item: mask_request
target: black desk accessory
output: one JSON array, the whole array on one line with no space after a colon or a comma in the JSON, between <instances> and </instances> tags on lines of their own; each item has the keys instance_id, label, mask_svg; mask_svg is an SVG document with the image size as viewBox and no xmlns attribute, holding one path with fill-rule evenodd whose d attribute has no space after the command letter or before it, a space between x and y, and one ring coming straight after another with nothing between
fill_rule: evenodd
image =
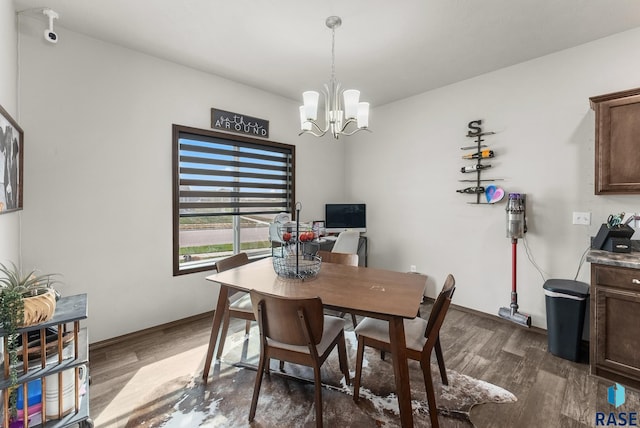
<instances>
[{"instance_id":1,"label":"black desk accessory","mask_svg":"<svg viewBox=\"0 0 640 428\"><path fill-rule=\"evenodd\" d=\"M597 250L602 250L616 252L630 252L631 248L630 238L634 233L634 229L627 225L621 224L611 227L606 224L602 224L597 234L593 239L591 248ZM617 248L620 251L616 251Z\"/></svg>"}]
</instances>

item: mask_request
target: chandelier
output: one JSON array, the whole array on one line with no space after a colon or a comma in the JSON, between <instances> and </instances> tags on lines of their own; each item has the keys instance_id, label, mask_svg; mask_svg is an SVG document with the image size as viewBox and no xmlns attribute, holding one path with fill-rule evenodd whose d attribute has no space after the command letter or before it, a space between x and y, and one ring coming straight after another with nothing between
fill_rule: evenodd
<instances>
[{"instance_id":1,"label":"chandelier","mask_svg":"<svg viewBox=\"0 0 640 428\"><path fill-rule=\"evenodd\" d=\"M368 130L369 108L369 102L359 102L360 91L352 89L342 91L340 86L335 77L335 30L343 23L339 16L331 16L326 19L326 26L332 30L332 56L331 77L328 84L324 84L325 114L324 126L320 125L317 120L319 93L315 91L303 91L303 101L304 105L299 107L301 126L300 135L307 133L320 137L330 132L336 140L341 135L348 136L362 130Z\"/></svg>"}]
</instances>

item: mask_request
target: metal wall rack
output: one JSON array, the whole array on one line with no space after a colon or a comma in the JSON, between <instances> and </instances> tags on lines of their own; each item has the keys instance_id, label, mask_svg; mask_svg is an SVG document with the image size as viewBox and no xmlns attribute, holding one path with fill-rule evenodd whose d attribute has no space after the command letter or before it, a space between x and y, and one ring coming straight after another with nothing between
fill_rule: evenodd
<instances>
[{"instance_id":1,"label":"metal wall rack","mask_svg":"<svg viewBox=\"0 0 640 428\"><path fill-rule=\"evenodd\" d=\"M481 202L481 198L484 194L484 188L481 184L484 182L501 181L503 179L485 179L481 178L482 172L491 167L491 164L483 164L483 161L490 160L493 156L487 158L483 158L482 155L483 150L488 146L482 143L486 140L483 139L484 136L493 135L496 133L489 131L483 132L481 126L483 120L474 120L467 125L469 130L465 137L475 138L475 145L462 147L461 150L477 150L473 153L477 156L475 165L471 165L476 169L471 171L465 171L465 169L470 167L461 167L461 172L465 174L474 174L476 175L474 179L462 179L458 182L474 183L476 191L472 193L476 196L476 202L467 202L470 204L490 204L487 202ZM464 193L461 188L458 192Z\"/></svg>"}]
</instances>

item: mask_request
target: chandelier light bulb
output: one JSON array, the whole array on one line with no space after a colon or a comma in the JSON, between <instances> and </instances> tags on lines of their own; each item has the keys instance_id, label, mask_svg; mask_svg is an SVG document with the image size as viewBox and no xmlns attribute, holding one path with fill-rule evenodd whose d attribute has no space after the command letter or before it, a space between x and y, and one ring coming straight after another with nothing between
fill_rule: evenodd
<instances>
[{"instance_id":1,"label":"chandelier light bulb","mask_svg":"<svg viewBox=\"0 0 640 428\"><path fill-rule=\"evenodd\" d=\"M304 131L310 131L312 128L312 123L307 120L306 115L306 110L304 106L300 106L299 109L300 113L301 129Z\"/></svg>"},{"instance_id":2,"label":"chandelier light bulb","mask_svg":"<svg viewBox=\"0 0 640 428\"><path fill-rule=\"evenodd\" d=\"M357 110L357 127L360 129L364 129L368 128L369 120L369 102L359 102Z\"/></svg>"},{"instance_id":3,"label":"chandelier light bulb","mask_svg":"<svg viewBox=\"0 0 640 428\"><path fill-rule=\"evenodd\" d=\"M355 119L357 116L359 99L360 95L360 91L351 89L343 92L344 103L345 119Z\"/></svg>"},{"instance_id":4,"label":"chandelier light bulb","mask_svg":"<svg viewBox=\"0 0 640 428\"><path fill-rule=\"evenodd\" d=\"M319 97L319 93L315 91L307 91L303 93L303 98L305 113L305 118L308 120L316 120L317 118L318 103Z\"/></svg>"}]
</instances>

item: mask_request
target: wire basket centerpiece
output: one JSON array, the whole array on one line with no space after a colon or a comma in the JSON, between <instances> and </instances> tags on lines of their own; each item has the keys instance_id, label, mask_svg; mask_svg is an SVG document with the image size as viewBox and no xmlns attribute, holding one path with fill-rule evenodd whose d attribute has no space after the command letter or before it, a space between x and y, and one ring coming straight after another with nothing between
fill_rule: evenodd
<instances>
[{"instance_id":1,"label":"wire basket centerpiece","mask_svg":"<svg viewBox=\"0 0 640 428\"><path fill-rule=\"evenodd\" d=\"M299 221L301 205L298 201L296 205L296 220L295 224L290 223L277 225L277 242L272 242L273 265L274 269L278 276L291 279L305 279L315 277L320 270L321 262L321 258L317 254L319 247L317 240L316 234L309 226L301 225Z\"/></svg>"},{"instance_id":2,"label":"wire basket centerpiece","mask_svg":"<svg viewBox=\"0 0 640 428\"><path fill-rule=\"evenodd\" d=\"M273 256L273 262L274 270L280 277L294 279L305 279L314 277L320 272L321 260L319 256L299 254L288 254L283 257Z\"/></svg>"}]
</instances>

